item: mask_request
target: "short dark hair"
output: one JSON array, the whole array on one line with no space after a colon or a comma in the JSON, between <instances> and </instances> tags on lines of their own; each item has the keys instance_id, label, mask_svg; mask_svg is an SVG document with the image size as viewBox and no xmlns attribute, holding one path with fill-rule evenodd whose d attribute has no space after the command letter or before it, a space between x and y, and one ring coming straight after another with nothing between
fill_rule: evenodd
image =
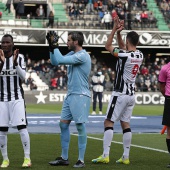
<instances>
[{"instance_id":1,"label":"short dark hair","mask_svg":"<svg viewBox=\"0 0 170 170\"><path fill-rule=\"evenodd\" d=\"M132 45L137 46L137 45L139 41L139 35L134 31L132 31L128 33L126 39L127 37L127 39Z\"/></svg>"},{"instance_id":2,"label":"short dark hair","mask_svg":"<svg viewBox=\"0 0 170 170\"><path fill-rule=\"evenodd\" d=\"M71 35L72 40L75 41L77 40L79 45L82 46L84 41L84 37L82 32L74 31L73 32L69 32L68 35Z\"/></svg>"},{"instance_id":3,"label":"short dark hair","mask_svg":"<svg viewBox=\"0 0 170 170\"><path fill-rule=\"evenodd\" d=\"M6 35L3 35L2 39L4 37L10 37L13 43L13 39L12 35L8 34L4 34Z\"/></svg>"}]
</instances>

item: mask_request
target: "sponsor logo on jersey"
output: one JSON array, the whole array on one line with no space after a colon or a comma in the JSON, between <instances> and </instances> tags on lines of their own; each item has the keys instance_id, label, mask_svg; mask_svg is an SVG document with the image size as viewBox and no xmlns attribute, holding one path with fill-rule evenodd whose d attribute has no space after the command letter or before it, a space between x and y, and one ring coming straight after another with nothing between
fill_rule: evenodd
<instances>
[{"instance_id":1,"label":"sponsor logo on jersey","mask_svg":"<svg viewBox=\"0 0 170 170\"><path fill-rule=\"evenodd\" d=\"M12 70L2 70L0 74L0 76L16 76L17 74L16 69Z\"/></svg>"}]
</instances>

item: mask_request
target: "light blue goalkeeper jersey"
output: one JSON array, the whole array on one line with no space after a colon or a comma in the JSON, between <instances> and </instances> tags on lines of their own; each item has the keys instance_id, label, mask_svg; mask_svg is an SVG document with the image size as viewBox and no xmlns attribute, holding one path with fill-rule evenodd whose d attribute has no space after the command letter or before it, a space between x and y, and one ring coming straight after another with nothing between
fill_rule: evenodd
<instances>
[{"instance_id":1,"label":"light blue goalkeeper jersey","mask_svg":"<svg viewBox=\"0 0 170 170\"><path fill-rule=\"evenodd\" d=\"M89 87L89 76L91 69L91 60L90 55L85 51L87 50L82 50L75 53L72 51L67 54L68 55L63 56L58 49L54 49L54 53L51 53L50 51L50 59L52 64L55 65L65 65L69 66L67 68L68 84L67 82L68 90L68 94L66 95L73 94L80 94L85 95L90 97L91 95L91 93Z\"/></svg>"}]
</instances>

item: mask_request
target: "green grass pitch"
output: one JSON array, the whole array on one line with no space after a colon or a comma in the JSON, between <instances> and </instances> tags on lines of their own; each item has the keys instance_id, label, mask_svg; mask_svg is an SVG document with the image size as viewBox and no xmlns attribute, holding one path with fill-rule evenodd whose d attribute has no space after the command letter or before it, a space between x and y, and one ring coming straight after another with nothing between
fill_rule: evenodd
<instances>
[{"instance_id":1,"label":"green grass pitch","mask_svg":"<svg viewBox=\"0 0 170 170\"><path fill-rule=\"evenodd\" d=\"M113 169L120 170L160 170L165 169L167 164L170 163L170 158L167 152L166 141L166 135L154 134L133 134L132 141L130 156L131 165L119 165L114 162L121 157L123 151L122 144L122 134L114 134L113 142L111 147L110 156L110 162L107 164L92 164L91 160L101 155L103 146L102 145L102 140L103 134L88 134L88 141L86 153L85 158L86 170L109 170ZM71 136L71 140L69 153L69 157L70 165L66 167L53 167L48 164L49 161L53 160L61 154L60 138L60 134L30 134L31 146L31 151L32 167L29 169L36 170L50 170L54 169L61 170L74 169L73 166L76 162L78 158L77 138L76 134ZM13 170L17 170L22 169L21 166L23 162L23 157L24 157L19 134L8 134L8 153L10 161L10 166L6 169ZM31 104L27 106L27 113L37 113L41 114L56 113L60 113L63 104ZM163 111L163 106L155 105L157 106L136 105L133 112L133 116L161 116ZM103 109L103 113L105 113L108 104L104 104ZM89 111L92 112L92 106ZM2 156L0 160L2 162Z\"/></svg>"},{"instance_id":2,"label":"green grass pitch","mask_svg":"<svg viewBox=\"0 0 170 170\"><path fill-rule=\"evenodd\" d=\"M61 111L62 105L61 103L58 103L54 104L30 104L26 105L27 114L28 113L41 113L45 114L52 113L60 113ZM163 112L163 105L135 105L133 112L133 116L161 116ZM107 108L107 104L103 104L103 113L105 113ZM90 108L90 114L92 111L92 105Z\"/></svg>"},{"instance_id":3,"label":"green grass pitch","mask_svg":"<svg viewBox=\"0 0 170 170\"><path fill-rule=\"evenodd\" d=\"M126 169L127 170L160 170L165 169L167 164L169 163L170 158L167 152L165 141L165 135L155 134L134 134L132 138L132 143L130 155L130 161L131 161L130 165L126 165L116 164L115 161L121 157L123 151L121 142L122 142L122 134L114 134L114 142L117 143L112 143L111 147L110 156L110 162L107 164L92 164L91 160L97 157L102 154L102 139L103 135L95 135L89 134L88 136L95 139L88 138L87 151L86 150L85 161L86 167L83 169L90 170L109 170L113 169L120 170ZM59 157L61 152L60 141L60 134L30 134L31 146L31 153L32 165L31 170L41 170L54 169L61 170L74 169L73 166L77 160L78 151L77 148L77 135L71 135L71 140L69 153L69 157L70 165L66 167L58 166L60 167L54 167L49 165L48 162L55 159L58 155ZM13 170L17 170L22 169L21 166L23 162L23 152L20 139L19 134L8 134L8 150L10 162L10 166L6 169Z\"/></svg>"}]
</instances>

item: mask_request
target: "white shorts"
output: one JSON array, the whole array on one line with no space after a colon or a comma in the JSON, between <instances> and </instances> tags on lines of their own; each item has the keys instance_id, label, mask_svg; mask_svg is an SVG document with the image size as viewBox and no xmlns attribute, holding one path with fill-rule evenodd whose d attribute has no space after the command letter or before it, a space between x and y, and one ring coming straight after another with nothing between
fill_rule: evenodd
<instances>
[{"instance_id":1,"label":"white shorts","mask_svg":"<svg viewBox=\"0 0 170 170\"><path fill-rule=\"evenodd\" d=\"M111 96L109 104L107 110L105 119L107 119L113 121L113 122L121 120L122 121L126 122L130 122L130 121L132 114L133 109L135 104L135 97L133 94L132 96L119 94L118 92L113 92Z\"/></svg>"},{"instance_id":2,"label":"white shorts","mask_svg":"<svg viewBox=\"0 0 170 170\"><path fill-rule=\"evenodd\" d=\"M27 120L26 119L25 103L23 99L18 100L4 102L0 101L0 127L8 127L10 126L15 127L19 125L26 125Z\"/></svg>"}]
</instances>

